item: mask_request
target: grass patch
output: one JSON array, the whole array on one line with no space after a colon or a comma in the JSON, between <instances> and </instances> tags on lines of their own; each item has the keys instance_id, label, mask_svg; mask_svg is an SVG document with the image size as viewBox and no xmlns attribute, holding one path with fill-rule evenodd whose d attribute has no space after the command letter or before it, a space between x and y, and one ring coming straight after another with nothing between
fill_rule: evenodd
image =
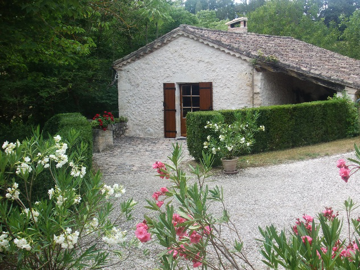
<instances>
[{"instance_id":1,"label":"grass patch","mask_svg":"<svg viewBox=\"0 0 360 270\"><path fill-rule=\"evenodd\" d=\"M239 159L238 164L240 168L253 167L257 167L273 165L317 158L325 156L328 156L345 153L354 151L354 144L360 145L360 137L352 137L354 138L343 139L331 142L301 147L278 151L266 152L257 154L241 156Z\"/></svg>"}]
</instances>

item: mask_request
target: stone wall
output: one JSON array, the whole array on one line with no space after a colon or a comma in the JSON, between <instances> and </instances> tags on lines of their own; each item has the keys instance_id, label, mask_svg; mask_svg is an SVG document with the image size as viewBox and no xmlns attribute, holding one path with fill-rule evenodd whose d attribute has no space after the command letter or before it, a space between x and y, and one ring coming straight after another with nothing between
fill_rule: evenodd
<instances>
[{"instance_id":1,"label":"stone wall","mask_svg":"<svg viewBox=\"0 0 360 270\"><path fill-rule=\"evenodd\" d=\"M230 55L219 50L185 37L179 37L162 47L123 67L118 71L119 77L118 83L119 97L119 113L128 118L128 127L127 136L146 137L164 137L163 87L163 83L176 83L176 92L177 134L181 134L180 113L180 95L179 84L186 83L212 82L213 88L213 110L228 109L235 109L252 106L252 72L253 68L251 64L240 58Z\"/></svg>"}]
</instances>

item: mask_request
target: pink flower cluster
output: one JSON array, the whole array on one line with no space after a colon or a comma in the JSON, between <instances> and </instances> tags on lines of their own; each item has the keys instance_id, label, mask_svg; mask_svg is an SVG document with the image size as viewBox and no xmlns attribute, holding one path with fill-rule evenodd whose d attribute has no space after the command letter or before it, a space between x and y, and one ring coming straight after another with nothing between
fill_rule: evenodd
<instances>
[{"instance_id":1,"label":"pink flower cluster","mask_svg":"<svg viewBox=\"0 0 360 270\"><path fill-rule=\"evenodd\" d=\"M187 219L182 217L178 214L173 214L172 223L175 229L176 234L182 242L185 238L189 238L189 243L182 244L178 247L169 248L169 254L172 254L175 259L179 256L187 260L191 259L194 268L198 267L202 265L201 261L200 252L193 256L189 256L190 253L186 247L192 244L196 244L200 242L204 235L209 235L211 231L210 227L206 226L202 231L191 230L187 233L186 228L183 223L193 218L190 215ZM194 224L195 227L198 224Z\"/></svg>"},{"instance_id":2,"label":"pink flower cluster","mask_svg":"<svg viewBox=\"0 0 360 270\"><path fill-rule=\"evenodd\" d=\"M156 192L151 196L157 201L156 204L159 208L164 204L164 201L160 201L159 198L159 197L167 194L165 193L170 191L165 187L163 187L159 190L161 191Z\"/></svg>"},{"instance_id":3,"label":"pink flower cluster","mask_svg":"<svg viewBox=\"0 0 360 270\"><path fill-rule=\"evenodd\" d=\"M310 232L312 231L312 225L313 217L304 214L303 217L303 218L305 221L306 222L301 221L298 217L296 223L296 224L297 225L293 226L293 230L296 235L298 234L298 226L302 225L303 224L307 231Z\"/></svg>"},{"instance_id":4,"label":"pink flower cluster","mask_svg":"<svg viewBox=\"0 0 360 270\"><path fill-rule=\"evenodd\" d=\"M306 244L306 242L308 242L310 246L312 244L312 240L313 240L310 236L306 235L307 236L302 236L301 238L304 244Z\"/></svg>"},{"instance_id":5,"label":"pink flower cluster","mask_svg":"<svg viewBox=\"0 0 360 270\"><path fill-rule=\"evenodd\" d=\"M339 173L342 179L346 182L347 182L350 177L350 172L351 172L349 168L345 163L345 160L343 159L339 159L337 162L337 167L340 169Z\"/></svg>"},{"instance_id":6,"label":"pink flower cluster","mask_svg":"<svg viewBox=\"0 0 360 270\"><path fill-rule=\"evenodd\" d=\"M151 238L151 236L149 232L148 231L149 228L148 227L145 220L143 222L136 225L136 229L135 234L138 239L142 242L148 242Z\"/></svg>"},{"instance_id":7,"label":"pink flower cluster","mask_svg":"<svg viewBox=\"0 0 360 270\"><path fill-rule=\"evenodd\" d=\"M324 217L330 221L332 221L339 215L338 213L338 211L335 215L334 212L331 207L327 208L329 207L325 207L325 210L322 212Z\"/></svg>"},{"instance_id":8,"label":"pink flower cluster","mask_svg":"<svg viewBox=\"0 0 360 270\"><path fill-rule=\"evenodd\" d=\"M166 171L166 165L159 161L157 161L153 164L153 168L158 170L156 171L161 175L159 176L163 179L165 176L167 180L168 178L169 180L169 175Z\"/></svg>"},{"instance_id":9,"label":"pink flower cluster","mask_svg":"<svg viewBox=\"0 0 360 270\"><path fill-rule=\"evenodd\" d=\"M359 249L356 243L355 242L351 243L345 248L341 248L341 243L339 239L335 244L335 245L332 249L332 259L334 259L340 251L340 253L339 257L342 258L347 258L351 260L354 256L356 252L359 252ZM325 247L321 247L321 250L324 254L327 253L327 249ZM319 252L316 252L320 260L321 258L321 256Z\"/></svg>"}]
</instances>

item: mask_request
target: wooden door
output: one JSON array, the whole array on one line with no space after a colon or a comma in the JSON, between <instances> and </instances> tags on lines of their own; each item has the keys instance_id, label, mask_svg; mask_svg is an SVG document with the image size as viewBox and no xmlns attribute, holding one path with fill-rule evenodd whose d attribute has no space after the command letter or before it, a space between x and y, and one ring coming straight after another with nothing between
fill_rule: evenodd
<instances>
[{"instance_id":1,"label":"wooden door","mask_svg":"<svg viewBox=\"0 0 360 270\"><path fill-rule=\"evenodd\" d=\"M175 92L176 88L174 83L164 83L163 87L164 91L164 104L163 102L164 108L164 134L165 138L175 138L177 133L176 128L176 118L175 97Z\"/></svg>"}]
</instances>

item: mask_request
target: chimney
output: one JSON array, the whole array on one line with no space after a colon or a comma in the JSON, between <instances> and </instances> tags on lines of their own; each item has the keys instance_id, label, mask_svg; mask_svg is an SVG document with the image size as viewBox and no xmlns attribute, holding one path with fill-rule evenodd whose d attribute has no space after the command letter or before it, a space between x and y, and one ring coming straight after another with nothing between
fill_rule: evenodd
<instances>
[{"instance_id":1,"label":"chimney","mask_svg":"<svg viewBox=\"0 0 360 270\"><path fill-rule=\"evenodd\" d=\"M228 31L231 32L246 33L247 31L247 17L239 17L241 18L237 18L231 21L226 23L226 24L228 27Z\"/></svg>"}]
</instances>

